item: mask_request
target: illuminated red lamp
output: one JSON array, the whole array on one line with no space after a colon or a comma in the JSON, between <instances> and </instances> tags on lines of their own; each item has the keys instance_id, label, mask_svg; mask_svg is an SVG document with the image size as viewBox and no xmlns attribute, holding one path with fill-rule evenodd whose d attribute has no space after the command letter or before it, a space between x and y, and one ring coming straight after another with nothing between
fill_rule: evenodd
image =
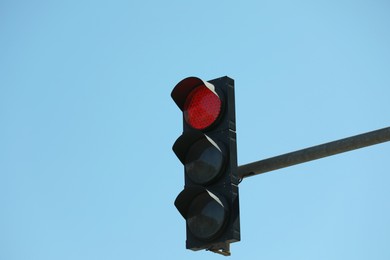
<instances>
[{"instance_id":1,"label":"illuminated red lamp","mask_svg":"<svg viewBox=\"0 0 390 260\"><path fill-rule=\"evenodd\" d=\"M204 81L196 77L189 77L177 83L171 94L174 101L183 112L186 123L195 130L205 130L214 124L218 119L222 109L222 103L221 99L216 92L214 85L206 81Z\"/></svg>"}]
</instances>

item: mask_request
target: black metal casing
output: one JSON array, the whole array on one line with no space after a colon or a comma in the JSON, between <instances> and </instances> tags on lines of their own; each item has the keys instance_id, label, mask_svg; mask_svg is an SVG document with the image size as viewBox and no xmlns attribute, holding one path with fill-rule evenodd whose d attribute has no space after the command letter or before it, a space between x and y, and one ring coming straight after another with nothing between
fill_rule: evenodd
<instances>
[{"instance_id":1,"label":"black metal casing","mask_svg":"<svg viewBox=\"0 0 390 260\"><path fill-rule=\"evenodd\" d=\"M194 141L206 135L216 143L220 147L224 157L225 164L221 174L216 180L205 185L200 185L192 182L190 178L185 174L185 185L184 190L180 193L174 204L185 219L191 199L202 192L208 191L224 198L226 208L228 217L224 227L218 235L208 241L201 240L195 237L190 231L187 226L187 234L186 249L197 250L205 249L224 254L229 255L229 247L230 243L240 241L239 200L238 188L239 180L237 172L237 158L236 135L235 111L234 80L226 76L209 81L215 88L215 90L222 102L222 109L217 121L203 131L194 130L191 126L188 125L183 116L183 135L176 142L173 149L182 162L189 147ZM182 110L183 100L197 82L201 85L201 80L197 78L187 78L178 84L172 92L172 97ZM180 84L189 79L191 82L191 86L182 87L180 91Z\"/></svg>"}]
</instances>

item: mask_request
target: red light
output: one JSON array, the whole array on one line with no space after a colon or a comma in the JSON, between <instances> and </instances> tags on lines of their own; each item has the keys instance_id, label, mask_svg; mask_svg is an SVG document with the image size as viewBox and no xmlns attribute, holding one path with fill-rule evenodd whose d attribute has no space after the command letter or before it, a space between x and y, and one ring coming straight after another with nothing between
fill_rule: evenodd
<instances>
[{"instance_id":1,"label":"red light","mask_svg":"<svg viewBox=\"0 0 390 260\"><path fill-rule=\"evenodd\" d=\"M208 127L214 123L218 117L221 111L221 101L217 94L213 92L203 84L190 92L185 102L183 111L186 122L192 127L199 130L202 130Z\"/></svg>"}]
</instances>

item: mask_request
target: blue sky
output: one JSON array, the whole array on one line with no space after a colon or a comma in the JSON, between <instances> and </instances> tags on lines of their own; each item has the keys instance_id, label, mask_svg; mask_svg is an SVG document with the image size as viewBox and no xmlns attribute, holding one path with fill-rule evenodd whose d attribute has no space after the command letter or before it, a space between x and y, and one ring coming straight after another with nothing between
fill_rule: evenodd
<instances>
[{"instance_id":1,"label":"blue sky","mask_svg":"<svg viewBox=\"0 0 390 260\"><path fill-rule=\"evenodd\" d=\"M206 251L193 252L185 249L185 223L172 203L184 185L182 166L170 148L182 130L181 114L170 97L171 90L183 77L196 76L208 80L227 75L235 80L238 154L238 163L242 164L322 143L389 126L390 97L390 3L378 0L364 1L188 1L35 1L1 0L0 8L0 260L121 259L219 259L223 257ZM367 148L245 179L240 185L241 242L232 244L232 259L390 259L389 157L390 144L385 143Z\"/></svg>"}]
</instances>

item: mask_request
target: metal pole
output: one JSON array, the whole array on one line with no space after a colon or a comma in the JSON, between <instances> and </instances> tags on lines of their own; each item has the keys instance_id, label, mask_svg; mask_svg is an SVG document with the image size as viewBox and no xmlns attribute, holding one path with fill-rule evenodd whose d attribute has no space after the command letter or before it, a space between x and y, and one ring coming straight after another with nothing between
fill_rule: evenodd
<instances>
[{"instance_id":1,"label":"metal pole","mask_svg":"<svg viewBox=\"0 0 390 260\"><path fill-rule=\"evenodd\" d=\"M378 144L383 142L390 141L390 127L385 128L362 134L346 138L323 144L300 150L288 153L274 157L239 166L238 169L238 175L240 179L287 167L298 164L337 154L361 148L372 145Z\"/></svg>"}]
</instances>

